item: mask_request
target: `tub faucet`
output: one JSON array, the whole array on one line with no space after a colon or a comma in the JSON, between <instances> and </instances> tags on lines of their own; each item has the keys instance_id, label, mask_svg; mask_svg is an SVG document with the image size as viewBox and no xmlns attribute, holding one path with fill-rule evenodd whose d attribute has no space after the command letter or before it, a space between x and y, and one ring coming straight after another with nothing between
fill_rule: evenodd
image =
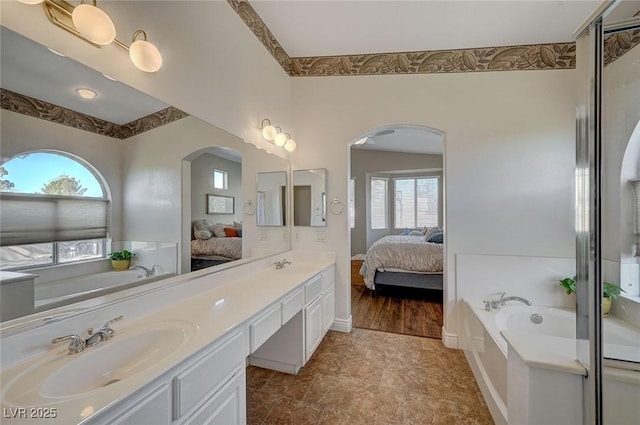
<instances>
[{"instance_id":1,"label":"tub faucet","mask_svg":"<svg viewBox=\"0 0 640 425\"><path fill-rule=\"evenodd\" d=\"M145 277L149 277L155 275L156 273L157 267L160 267L156 265L155 265L150 269L147 268L141 265L135 265L131 267L130 266L129 270L138 269L142 269L145 273Z\"/></svg>"},{"instance_id":2,"label":"tub faucet","mask_svg":"<svg viewBox=\"0 0 640 425\"><path fill-rule=\"evenodd\" d=\"M515 296L511 296L505 297L505 292L501 292L497 294L499 297L495 299L488 300L484 300L485 310L488 311L492 311L498 309L506 304L507 301L518 301L523 303L527 305L532 305L532 303L526 299L521 297Z\"/></svg>"},{"instance_id":3,"label":"tub faucet","mask_svg":"<svg viewBox=\"0 0 640 425\"><path fill-rule=\"evenodd\" d=\"M274 265L276 266L276 270L278 270L284 268L287 264L291 265L292 263L288 260L285 258L278 262L275 262Z\"/></svg>"}]
</instances>

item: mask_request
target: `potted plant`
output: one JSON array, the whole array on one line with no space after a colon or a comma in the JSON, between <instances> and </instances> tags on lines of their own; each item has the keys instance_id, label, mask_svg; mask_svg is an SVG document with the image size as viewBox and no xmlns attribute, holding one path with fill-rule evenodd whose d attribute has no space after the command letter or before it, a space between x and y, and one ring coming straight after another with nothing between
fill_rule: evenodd
<instances>
[{"instance_id":1,"label":"potted plant","mask_svg":"<svg viewBox=\"0 0 640 425\"><path fill-rule=\"evenodd\" d=\"M612 302L612 300L617 298L617 297L621 292L625 292L620 286L607 282L603 282L603 297L602 306L603 316L607 317L609 314ZM559 285L565 289L567 294L575 293L576 287L575 277L573 278L566 278L559 281Z\"/></svg>"},{"instance_id":2,"label":"potted plant","mask_svg":"<svg viewBox=\"0 0 640 425\"><path fill-rule=\"evenodd\" d=\"M115 251L109 254L107 258L111 259L112 265L113 270L118 271L128 270L130 265L131 260L135 254L125 249L120 251Z\"/></svg>"}]
</instances>

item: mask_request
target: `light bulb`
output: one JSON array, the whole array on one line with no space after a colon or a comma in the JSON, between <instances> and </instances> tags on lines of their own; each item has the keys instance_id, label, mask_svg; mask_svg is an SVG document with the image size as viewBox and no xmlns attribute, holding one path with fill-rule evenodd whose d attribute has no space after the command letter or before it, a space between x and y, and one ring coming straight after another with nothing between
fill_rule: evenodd
<instances>
[{"instance_id":1,"label":"light bulb","mask_svg":"<svg viewBox=\"0 0 640 425\"><path fill-rule=\"evenodd\" d=\"M284 149L288 152L292 152L296 149L297 145L295 141L293 139L289 139L284 146Z\"/></svg>"},{"instance_id":2,"label":"light bulb","mask_svg":"<svg viewBox=\"0 0 640 425\"><path fill-rule=\"evenodd\" d=\"M265 139L269 141L273 141L277 134L277 129L272 125L266 125L262 130L262 134Z\"/></svg>"},{"instance_id":3,"label":"light bulb","mask_svg":"<svg viewBox=\"0 0 640 425\"><path fill-rule=\"evenodd\" d=\"M85 99L92 99L96 97L98 94L94 91L90 89L86 88L76 88L75 91L79 96Z\"/></svg>"},{"instance_id":4,"label":"light bulb","mask_svg":"<svg viewBox=\"0 0 640 425\"><path fill-rule=\"evenodd\" d=\"M115 38L116 32L115 27L110 17L102 10L95 6L87 4L80 4L73 9L72 16L72 20L75 27L82 36L93 43L100 45L106 45L111 43Z\"/></svg>"},{"instance_id":5,"label":"light bulb","mask_svg":"<svg viewBox=\"0 0 640 425\"><path fill-rule=\"evenodd\" d=\"M162 58L159 51L155 45L145 40L135 40L129 48L129 52L130 58L136 67L145 72L156 72L162 67Z\"/></svg>"},{"instance_id":6,"label":"light bulb","mask_svg":"<svg viewBox=\"0 0 640 425\"><path fill-rule=\"evenodd\" d=\"M287 141L288 139L287 135L284 133L279 133L275 136L274 143L275 145L281 147L283 147Z\"/></svg>"}]
</instances>

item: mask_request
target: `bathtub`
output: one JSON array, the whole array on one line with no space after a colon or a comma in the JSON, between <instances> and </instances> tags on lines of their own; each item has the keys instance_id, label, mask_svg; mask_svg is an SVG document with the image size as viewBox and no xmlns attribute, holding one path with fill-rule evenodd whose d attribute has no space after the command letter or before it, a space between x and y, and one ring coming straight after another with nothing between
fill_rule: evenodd
<instances>
[{"instance_id":1,"label":"bathtub","mask_svg":"<svg viewBox=\"0 0 640 425\"><path fill-rule=\"evenodd\" d=\"M142 270L127 270L125 271L110 271L43 283L35 285L35 311L42 311L99 296L122 290L174 276L174 273L163 273L147 277Z\"/></svg>"},{"instance_id":2,"label":"bathtub","mask_svg":"<svg viewBox=\"0 0 640 425\"><path fill-rule=\"evenodd\" d=\"M532 348L544 354L546 363L551 359L556 363L539 366L552 370L585 375L586 371L575 359L575 311L559 308L511 304L491 312L485 311L481 304L464 300L463 305L463 334L462 347L496 424L508 424L508 343L504 336L511 337L517 336L521 341L528 341ZM605 415L615 410L626 411L626 406L619 406L623 399L640 395L640 329L614 317L608 317L602 322L605 331L604 354ZM637 401L627 407L638 415ZM606 423L624 423L622 419Z\"/></svg>"}]
</instances>

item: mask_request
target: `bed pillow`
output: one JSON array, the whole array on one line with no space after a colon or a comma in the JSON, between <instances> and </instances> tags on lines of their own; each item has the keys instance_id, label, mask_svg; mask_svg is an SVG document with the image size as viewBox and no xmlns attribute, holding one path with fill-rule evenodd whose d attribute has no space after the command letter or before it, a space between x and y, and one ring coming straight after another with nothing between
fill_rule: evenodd
<instances>
[{"instance_id":1,"label":"bed pillow","mask_svg":"<svg viewBox=\"0 0 640 425\"><path fill-rule=\"evenodd\" d=\"M425 240L428 241L429 237L434 234L443 231L437 226L429 228L425 234Z\"/></svg>"},{"instance_id":2,"label":"bed pillow","mask_svg":"<svg viewBox=\"0 0 640 425\"><path fill-rule=\"evenodd\" d=\"M235 228L231 228L227 227L223 229L225 233L226 237L238 237L238 234L236 229Z\"/></svg>"},{"instance_id":3,"label":"bed pillow","mask_svg":"<svg viewBox=\"0 0 640 425\"><path fill-rule=\"evenodd\" d=\"M422 231L418 230L413 230L408 233L409 236L423 236L423 235Z\"/></svg>"},{"instance_id":4,"label":"bed pillow","mask_svg":"<svg viewBox=\"0 0 640 425\"><path fill-rule=\"evenodd\" d=\"M226 234L224 230L225 226L217 224L216 225L212 225L208 228L213 234L216 237L226 237Z\"/></svg>"},{"instance_id":5,"label":"bed pillow","mask_svg":"<svg viewBox=\"0 0 640 425\"><path fill-rule=\"evenodd\" d=\"M193 229L195 239L205 240L209 239L213 236L209 228L210 225L206 219L194 222Z\"/></svg>"},{"instance_id":6,"label":"bed pillow","mask_svg":"<svg viewBox=\"0 0 640 425\"><path fill-rule=\"evenodd\" d=\"M443 232L438 232L434 233L427 238L426 237L426 242L437 243L443 243Z\"/></svg>"},{"instance_id":7,"label":"bed pillow","mask_svg":"<svg viewBox=\"0 0 640 425\"><path fill-rule=\"evenodd\" d=\"M242 229L236 229L237 231L238 237L242 238Z\"/></svg>"},{"instance_id":8,"label":"bed pillow","mask_svg":"<svg viewBox=\"0 0 640 425\"><path fill-rule=\"evenodd\" d=\"M410 232L408 228L405 228L401 234L399 235L405 235L403 236L409 235Z\"/></svg>"},{"instance_id":9,"label":"bed pillow","mask_svg":"<svg viewBox=\"0 0 640 425\"><path fill-rule=\"evenodd\" d=\"M234 221L233 224L233 228L238 229L242 229L242 222L238 222Z\"/></svg>"}]
</instances>

